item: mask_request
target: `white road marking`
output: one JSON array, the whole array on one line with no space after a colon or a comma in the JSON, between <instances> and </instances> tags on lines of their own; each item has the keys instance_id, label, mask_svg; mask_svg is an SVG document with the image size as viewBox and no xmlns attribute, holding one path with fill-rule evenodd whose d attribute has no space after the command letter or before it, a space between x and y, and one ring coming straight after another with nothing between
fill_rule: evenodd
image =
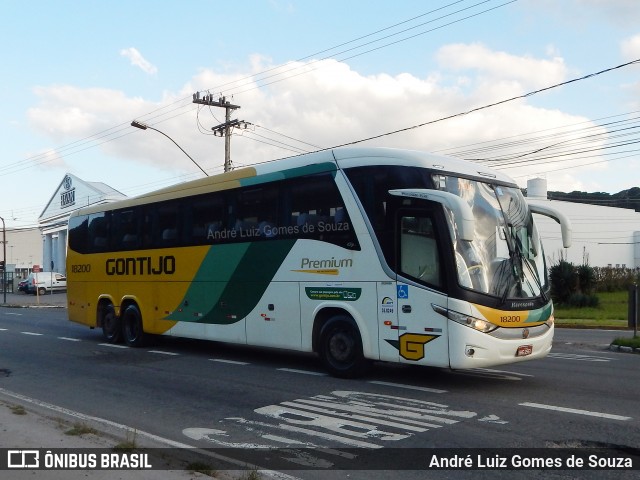
<instances>
[{"instance_id":1,"label":"white road marking","mask_svg":"<svg viewBox=\"0 0 640 480\"><path fill-rule=\"evenodd\" d=\"M327 376L327 374L322 372L309 371L305 370L294 369L286 368L279 368L276 370L293 373L298 373L307 375L320 376Z\"/></svg>"},{"instance_id":2,"label":"white road marking","mask_svg":"<svg viewBox=\"0 0 640 480\"><path fill-rule=\"evenodd\" d=\"M147 352L157 354L171 356L179 356L180 354L178 353L165 351L157 350L151 350Z\"/></svg>"},{"instance_id":3,"label":"white road marking","mask_svg":"<svg viewBox=\"0 0 640 480\"><path fill-rule=\"evenodd\" d=\"M244 426L247 431L256 432L262 437L266 439L271 435L269 434L263 434L258 432L264 431L265 428L270 429L282 430L281 429L280 425L271 424L264 422L248 420L241 417L232 417L224 419L226 420L233 421ZM353 459L357 458L357 455L328 447L322 447L310 442L300 442L308 448L321 448L323 453L337 456L349 459ZM290 441L298 443L295 439ZM283 439L286 437L275 436ZM254 427L260 427L257 429Z\"/></svg>"},{"instance_id":4,"label":"white road marking","mask_svg":"<svg viewBox=\"0 0 640 480\"><path fill-rule=\"evenodd\" d=\"M560 412L578 414L582 415L598 417L607 419L623 421L627 421L632 419L632 417L629 417L617 415L598 412L562 407L542 404L534 403L522 403L518 405L525 406L535 408L558 411Z\"/></svg>"},{"instance_id":5,"label":"white road marking","mask_svg":"<svg viewBox=\"0 0 640 480\"><path fill-rule=\"evenodd\" d=\"M208 359L211 361L215 362L231 364L240 365L249 365L249 363L247 362L236 361L232 360L220 359Z\"/></svg>"},{"instance_id":6,"label":"white road marking","mask_svg":"<svg viewBox=\"0 0 640 480\"><path fill-rule=\"evenodd\" d=\"M510 422L503 420L502 420L497 416L493 414L492 414L485 417L478 419L479 422L483 422L499 424L506 424Z\"/></svg>"},{"instance_id":7,"label":"white road marking","mask_svg":"<svg viewBox=\"0 0 640 480\"><path fill-rule=\"evenodd\" d=\"M515 374L511 375L510 374L502 373L499 371L492 371L488 369L469 369L467 370L457 370L453 371L454 374L463 376L467 376L485 378L489 378L505 380L516 381L521 381L520 373Z\"/></svg>"},{"instance_id":8,"label":"white road marking","mask_svg":"<svg viewBox=\"0 0 640 480\"><path fill-rule=\"evenodd\" d=\"M596 362L609 362L615 359L609 357L605 357L586 355L575 354L563 353L549 353L548 356L552 358L564 359L569 360L589 361Z\"/></svg>"},{"instance_id":9,"label":"white road marking","mask_svg":"<svg viewBox=\"0 0 640 480\"><path fill-rule=\"evenodd\" d=\"M126 349L129 348L127 345L123 345L107 343L101 343L98 345L112 348Z\"/></svg>"},{"instance_id":10,"label":"white road marking","mask_svg":"<svg viewBox=\"0 0 640 480\"><path fill-rule=\"evenodd\" d=\"M63 340L75 342L81 342L81 340L76 338L62 337L57 337L58 339Z\"/></svg>"},{"instance_id":11,"label":"white road marking","mask_svg":"<svg viewBox=\"0 0 640 480\"><path fill-rule=\"evenodd\" d=\"M37 336L41 336L44 334L40 333L36 333L34 332L22 331L24 332L19 332L26 335Z\"/></svg>"},{"instance_id":12,"label":"white road marking","mask_svg":"<svg viewBox=\"0 0 640 480\"><path fill-rule=\"evenodd\" d=\"M8 315L16 316L20 316L24 315L22 313L6 312L3 314Z\"/></svg>"},{"instance_id":13,"label":"white road marking","mask_svg":"<svg viewBox=\"0 0 640 480\"><path fill-rule=\"evenodd\" d=\"M435 389L426 387L422 387L410 385L394 383L393 382L377 381L369 381L368 383L379 385L395 387L399 388L408 389L426 392L433 393L447 393L446 390Z\"/></svg>"},{"instance_id":14,"label":"white road marking","mask_svg":"<svg viewBox=\"0 0 640 480\"><path fill-rule=\"evenodd\" d=\"M519 372L515 372L502 370L483 368L479 368L474 370L492 373L506 374L513 375L528 377L534 377L534 375L521 373Z\"/></svg>"}]
</instances>

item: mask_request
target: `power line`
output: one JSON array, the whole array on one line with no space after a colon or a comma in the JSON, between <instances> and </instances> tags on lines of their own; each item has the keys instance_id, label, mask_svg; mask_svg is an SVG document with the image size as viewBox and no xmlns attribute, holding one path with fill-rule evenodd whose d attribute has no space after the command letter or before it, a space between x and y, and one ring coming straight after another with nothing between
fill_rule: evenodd
<instances>
[{"instance_id":1,"label":"power line","mask_svg":"<svg viewBox=\"0 0 640 480\"><path fill-rule=\"evenodd\" d=\"M506 99L458 113L432 120L384 133L349 142L323 149L326 150L354 145L396 134L409 131L444 121L468 115L472 113L508 103L516 100L525 98L566 85L587 79L622 68L632 65L640 63L640 58L632 61L622 64L566 81Z\"/></svg>"}]
</instances>

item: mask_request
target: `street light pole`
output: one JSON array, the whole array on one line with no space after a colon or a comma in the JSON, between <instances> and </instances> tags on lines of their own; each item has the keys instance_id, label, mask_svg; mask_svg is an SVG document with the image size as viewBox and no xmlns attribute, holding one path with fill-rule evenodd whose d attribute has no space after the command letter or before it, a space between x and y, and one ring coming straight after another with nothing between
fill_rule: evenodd
<instances>
[{"instance_id":1,"label":"street light pole","mask_svg":"<svg viewBox=\"0 0 640 480\"><path fill-rule=\"evenodd\" d=\"M163 135L174 143L206 176L209 176L204 169L174 140L169 136L163 132L155 128L141 122L135 120L131 122L131 126L144 130L149 129L153 130Z\"/></svg>"}]
</instances>

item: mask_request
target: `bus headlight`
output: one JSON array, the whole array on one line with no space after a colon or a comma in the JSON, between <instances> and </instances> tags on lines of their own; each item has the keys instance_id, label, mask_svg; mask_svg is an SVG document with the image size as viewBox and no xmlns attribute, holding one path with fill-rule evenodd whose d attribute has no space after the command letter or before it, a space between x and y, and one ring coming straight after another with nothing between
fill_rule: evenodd
<instances>
[{"instance_id":1,"label":"bus headlight","mask_svg":"<svg viewBox=\"0 0 640 480\"><path fill-rule=\"evenodd\" d=\"M474 317L468 315L464 315L454 311L449 310L447 315L449 319L461 324L467 326L483 333L488 333L498 328L498 326L489 322L485 320Z\"/></svg>"},{"instance_id":2,"label":"bus headlight","mask_svg":"<svg viewBox=\"0 0 640 480\"><path fill-rule=\"evenodd\" d=\"M550 329L554 324L555 320L554 314L552 313L549 318L545 323Z\"/></svg>"}]
</instances>

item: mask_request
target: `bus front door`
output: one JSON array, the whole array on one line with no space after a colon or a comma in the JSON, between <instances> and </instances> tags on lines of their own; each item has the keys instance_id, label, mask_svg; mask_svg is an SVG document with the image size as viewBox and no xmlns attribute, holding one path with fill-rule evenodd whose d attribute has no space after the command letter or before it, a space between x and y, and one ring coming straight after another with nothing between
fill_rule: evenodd
<instances>
[{"instance_id":1,"label":"bus front door","mask_svg":"<svg viewBox=\"0 0 640 480\"><path fill-rule=\"evenodd\" d=\"M436 311L437 307L447 307L447 296L440 291L443 287L443 276L439 245L436 233L435 211L428 209L403 209L398 211L396 228L397 261L396 270L398 277L396 288L398 349L401 362L444 367L449 367L448 332L448 322L446 317Z\"/></svg>"}]
</instances>

